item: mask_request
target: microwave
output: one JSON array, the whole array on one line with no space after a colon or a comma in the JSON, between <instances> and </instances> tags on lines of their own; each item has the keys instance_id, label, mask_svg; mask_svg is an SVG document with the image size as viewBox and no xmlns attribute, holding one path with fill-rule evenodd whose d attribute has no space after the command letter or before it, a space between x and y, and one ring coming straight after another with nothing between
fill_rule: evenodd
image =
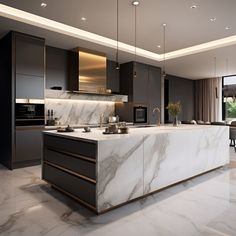
<instances>
[{"instance_id":1,"label":"microwave","mask_svg":"<svg viewBox=\"0 0 236 236\"><path fill-rule=\"evenodd\" d=\"M147 123L147 107L145 106L134 106L133 109L133 122L136 123Z\"/></svg>"},{"instance_id":2,"label":"microwave","mask_svg":"<svg viewBox=\"0 0 236 236\"><path fill-rule=\"evenodd\" d=\"M16 126L25 126L44 125L45 121L45 111L44 104L28 103L16 103L15 106L15 112Z\"/></svg>"}]
</instances>

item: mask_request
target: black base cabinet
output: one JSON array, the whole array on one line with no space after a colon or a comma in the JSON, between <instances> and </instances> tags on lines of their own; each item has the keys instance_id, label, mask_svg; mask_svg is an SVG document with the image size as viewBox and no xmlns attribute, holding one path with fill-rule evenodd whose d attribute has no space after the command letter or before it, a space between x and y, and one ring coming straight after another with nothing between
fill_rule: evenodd
<instances>
[{"instance_id":1,"label":"black base cabinet","mask_svg":"<svg viewBox=\"0 0 236 236\"><path fill-rule=\"evenodd\" d=\"M12 161L13 170L15 168L37 164L40 164L42 156L42 151L43 147L42 142L42 132L44 128L43 127L39 127L35 126L37 127L16 127L15 137L15 155Z\"/></svg>"},{"instance_id":2,"label":"black base cabinet","mask_svg":"<svg viewBox=\"0 0 236 236\"><path fill-rule=\"evenodd\" d=\"M92 210L96 212L96 176L97 148L97 144L95 143L85 142L78 140L69 139L48 134L43 134L43 144L44 142L42 165L42 178L51 185L58 190L71 197L75 199L86 206Z\"/></svg>"}]
</instances>

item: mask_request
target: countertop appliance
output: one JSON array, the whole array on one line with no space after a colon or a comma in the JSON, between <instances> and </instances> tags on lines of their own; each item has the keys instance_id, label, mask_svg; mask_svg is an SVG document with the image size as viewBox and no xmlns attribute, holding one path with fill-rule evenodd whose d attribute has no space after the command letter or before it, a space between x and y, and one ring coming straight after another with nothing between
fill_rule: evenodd
<instances>
[{"instance_id":1,"label":"countertop appliance","mask_svg":"<svg viewBox=\"0 0 236 236\"><path fill-rule=\"evenodd\" d=\"M141 105L139 106L134 106L133 109L133 122L136 123L147 123L147 107L145 106L141 106Z\"/></svg>"}]
</instances>

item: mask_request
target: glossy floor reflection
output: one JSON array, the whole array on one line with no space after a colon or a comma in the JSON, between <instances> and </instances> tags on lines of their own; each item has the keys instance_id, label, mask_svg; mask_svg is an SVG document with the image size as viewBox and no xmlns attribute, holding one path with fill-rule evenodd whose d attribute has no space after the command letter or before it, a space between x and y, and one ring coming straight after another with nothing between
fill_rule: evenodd
<instances>
[{"instance_id":1,"label":"glossy floor reflection","mask_svg":"<svg viewBox=\"0 0 236 236\"><path fill-rule=\"evenodd\" d=\"M95 215L69 198L61 194L40 180L40 166L32 167L10 171L0 165L0 235L19 235L30 236L45 235L49 236L60 235L79 236L83 235L96 236L118 236L122 235L137 236L167 236L178 235L182 236L199 235L210 235L214 236L231 235L236 235L236 155L232 148L231 157L232 163L228 166L198 177L155 194L147 198L127 205L100 216Z\"/></svg>"}]
</instances>

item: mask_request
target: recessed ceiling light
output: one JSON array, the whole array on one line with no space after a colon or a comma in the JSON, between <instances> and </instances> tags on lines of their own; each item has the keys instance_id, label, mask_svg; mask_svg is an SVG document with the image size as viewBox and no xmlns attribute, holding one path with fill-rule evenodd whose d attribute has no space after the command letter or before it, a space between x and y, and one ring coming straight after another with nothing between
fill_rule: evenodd
<instances>
[{"instance_id":1,"label":"recessed ceiling light","mask_svg":"<svg viewBox=\"0 0 236 236\"><path fill-rule=\"evenodd\" d=\"M194 9L195 9L199 6L196 5L193 5L189 8Z\"/></svg>"},{"instance_id":2,"label":"recessed ceiling light","mask_svg":"<svg viewBox=\"0 0 236 236\"><path fill-rule=\"evenodd\" d=\"M161 45L156 46L159 48L161 48Z\"/></svg>"},{"instance_id":3,"label":"recessed ceiling light","mask_svg":"<svg viewBox=\"0 0 236 236\"><path fill-rule=\"evenodd\" d=\"M210 18L211 23L212 22L215 22L216 20L216 18Z\"/></svg>"},{"instance_id":4,"label":"recessed ceiling light","mask_svg":"<svg viewBox=\"0 0 236 236\"><path fill-rule=\"evenodd\" d=\"M86 21L88 19L85 17L81 17L82 22L83 21Z\"/></svg>"},{"instance_id":5,"label":"recessed ceiling light","mask_svg":"<svg viewBox=\"0 0 236 236\"><path fill-rule=\"evenodd\" d=\"M41 5L41 7L45 8L47 5L46 3L42 2Z\"/></svg>"},{"instance_id":6,"label":"recessed ceiling light","mask_svg":"<svg viewBox=\"0 0 236 236\"><path fill-rule=\"evenodd\" d=\"M138 1L134 1L133 0L132 5L137 6L141 3Z\"/></svg>"},{"instance_id":7,"label":"recessed ceiling light","mask_svg":"<svg viewBox=\"0 0 236 236\"><path fill-rule=\"evenodd\" d=\"M230 26L226 26L225 28L226 30L230 30L232 28Z\"/></svg>"}]
</instances>

